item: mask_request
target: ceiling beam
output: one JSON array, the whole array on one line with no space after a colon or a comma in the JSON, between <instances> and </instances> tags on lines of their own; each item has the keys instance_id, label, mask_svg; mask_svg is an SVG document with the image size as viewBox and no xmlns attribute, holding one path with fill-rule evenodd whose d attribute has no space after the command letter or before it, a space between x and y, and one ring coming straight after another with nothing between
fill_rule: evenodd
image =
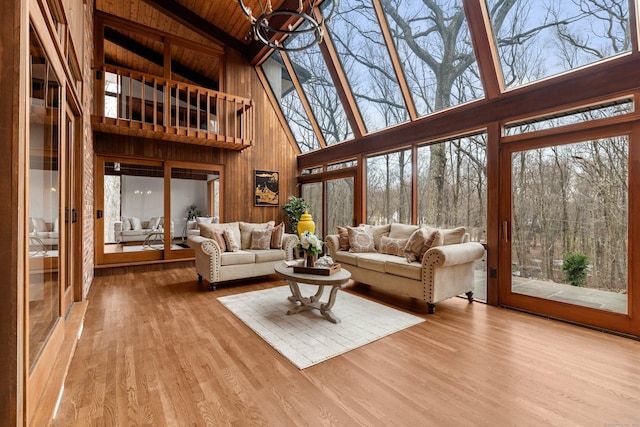
<instances>
[{"instance_id":1,"label":"ceiling beam","mask_svg":"<svg viewBox=\"0 0 640 427\"><path fill-rule=\"evenodd\" d=\"M144 45L109 26L104 26L104 39L109 41L125 49L142 58L162 67L164 67L164 53L160 53ZM184 77L194 83L200 86L215 90L219 90L219 83L174 60L171 60L171 72Z\"/></svg>"},{"instance_id":2,"label":"ceiling beam","mask_svg":"<svg viewBox=\"0 0 640 427\"><path fill-rule=\"evenodd\" d=\"M202 36L211 41L217 43L221 42L227 46L236 50L244 54L247 52L248 47L219 28L189 9L172 0L143 0L143 1L164 14Z\"/></svg>"}]
</instances>

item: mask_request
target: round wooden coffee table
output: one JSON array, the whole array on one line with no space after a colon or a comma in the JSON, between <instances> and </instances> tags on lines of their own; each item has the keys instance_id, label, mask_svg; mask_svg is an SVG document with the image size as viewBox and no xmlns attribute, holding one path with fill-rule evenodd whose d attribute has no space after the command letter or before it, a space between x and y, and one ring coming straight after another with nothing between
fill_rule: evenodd
<instances>
[{"instance_id":1,"label":"round wooden coffee table","mask_svg":"<svg viewBox=\"0 0 640 427\"><path fill-rule=\"evenodd\" d=\"M351 276L349 271L343 269L331 275L306 274L300 273L294 273L293 267L288 267L282 263L275 266L275 272L287 282L293 294L287 298L293 302L301 303L294 309L287 311L288 315L295 314L304 311L315 309L319 310L322 316L333 323L340 323L340 319L334 315L331 310L335 302L337 291L345 286L348 282ZM318 290L315 295L308 297L303 297L300 292L299 283L314 285L318 286ZM325 286L329 286L332 288L327 302L320 301Z\"/></svg>"}]
</instances>

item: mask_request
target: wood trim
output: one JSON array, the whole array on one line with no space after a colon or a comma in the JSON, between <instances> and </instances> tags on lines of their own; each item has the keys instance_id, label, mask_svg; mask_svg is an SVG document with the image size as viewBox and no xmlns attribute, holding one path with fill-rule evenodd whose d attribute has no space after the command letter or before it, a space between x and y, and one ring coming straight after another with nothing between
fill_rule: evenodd
<instances>
[{"instance_id":1,"label":"wood trim","mask_svg":"<svg viewBox=\"0 0 640 427\"><path fill-rule=\"evenodd\" d=\"M501 265L499 256L500 244L500 204L502 199L510 199L510 192L507 194L501 193L500 180L500 172L501 168L500 161L500 123L494 122L487 127L487 149L486 154L487 162L486 166L487 174L487 211L486 254L487 258L486 267L487 298L486 303L497 306L500 302L498 288L498 277L492 277L492 269L497 273L502 268L511 271L511 266Z\"/></svg>"},{"instance_id":2,"label":"wood trim","mask_svg":"<svg viewBox=\"0 0 640 427\"><path fill-rule=\"evenodd\" d=\"M337 93L356 139L361 138L366 132L366 127L363 120L352 92L347 78L342 69L340 60L332 40L329 34L325 34L323 43L319 45L322 55L332 79Z\"/></svg>"},{"instance_id":3,"label":"wood trim","mask_svg":"<svg viewBox=\"0 0 640 427\"><path fill-rule=\"evenodd\" d=\"M504 91L504 87L501 66L495 44L491 35L491 24L485 2L476 0L463 0L463 5L466 15L474 51L476 55L480 77L488 99L495 99Z\"/></svg>"},{"instance_id":4,"label":"wood trim","mask_svg":"<svg viewBox=\"0 0 640 427\"><path fill-rule=\"evenodd\" d=\"M547 316L637 336L640 330L640 318L634 313L638 297L633 290L638 286L635 281L638 268L634 262L634 251L633 240L638 238L637 220L629 214L629 267L628 282L629 314L616 313L515 293L511 292L511 219L512 215L511 180L511 164L510 157L512 153L527 150L621 135L629 135L629 178L629 212L640 208L637 202L632 201L640 183L640 153L634 142L636 129L640 130L640 126L637 121L632 124L628 123L617 123L607 126L570 133L560 133L501 145L500 190L500 214L501 222L508 221L508 236L500 235L500 251L499 288L500 304Z\"/></svg>"},{"instance_id":5,"label":"wood trim","mask_svg":"<svg viewBox=\"0 0 640 427\"><path fill-rule=\"evenodd\" d=\"M168 0L142 0L147 4L179 23L185 26L210 41L217 44L221 43L234 49L241 53L246 51L247 46L235 39L229 36L223 31L189 9L174 1Z\"/></svg>"},{"instance_id":6,"label":"wood trim","mask_svg":"<svg viewBox=\"0 0 640 427\"><path fill-rule=\"evenodd\" d=\"M45 387L51 374L57 359L62 356L60 353L64 338L64 320L59 316L46 343L35 364L31 369L28 378L27 388L29 391L27 396L26 411L28 425L32 425L32 421L43 396L45 392Z\"/></svg>"},{"instance_id":7,"label":"wood trim","mask_svg":"<svg viewBox=\"0 0 640 427\"><path fill-rule=\"evenodd\" d=\"M394 71L411 121L415 120L419 117L405 76L393 38L390 32L387 18L380 0L373 0L372 2L375 13L379 21L381 33L385 42Z\"/></svg>"}]
</instances>

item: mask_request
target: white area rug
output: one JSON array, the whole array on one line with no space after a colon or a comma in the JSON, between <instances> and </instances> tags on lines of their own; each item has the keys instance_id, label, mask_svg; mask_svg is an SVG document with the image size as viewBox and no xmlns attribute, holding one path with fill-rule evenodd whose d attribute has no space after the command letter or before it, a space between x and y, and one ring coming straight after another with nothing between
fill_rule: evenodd
<instances>
[{"instance_id":1,"label":"white area rug","mask_svg":"<svg viewBox=\"0 0 640 427\"><path fill-rule=\"evenodd\" d=\"M296 305L286 299L291 293L287 285L275 288L217 298L220 302L275 349L300 369L303 369L391 334L424 321L422 318L379 304L339 290L332 312L342 321L335 325L320 315L319 310L312 310L290 315L285 313ZM303 296L314 295L318 287L300 284L300 289ZM328 299L330 288L326 287L322 300Z\"/></svg>"}]
</instances>

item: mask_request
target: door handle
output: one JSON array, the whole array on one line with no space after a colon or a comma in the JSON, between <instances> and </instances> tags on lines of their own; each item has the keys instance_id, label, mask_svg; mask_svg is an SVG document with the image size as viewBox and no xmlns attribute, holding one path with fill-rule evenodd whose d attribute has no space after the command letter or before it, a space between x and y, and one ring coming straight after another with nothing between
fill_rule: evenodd
<instances>
[{"instance_id":1,"label":"door handle","mask_svg":"<svg viewBox=\"0 0 640 427\"><path fill-rule=\"evenodd\" d=\"M78 218L78 216L77 209L73 208L72 207L71 216L72 223L76 223Z\"/></svg>"},{"instance_id":2,"label":"door handle","mask_svg":"<svg viewBox=\"0 0 640 427\"><path fill-rule=\"evenodd\" d=\"M508 221L505 220L503 223L503 241L507 243L508 243L509 239L508 238Z\"/></svg>"},{"instance_id":3,"label":"door handle","mask_svg":"<svg viewBox=\"0 0 640 427\"><path fill-rule=\"evenodd\" d=\"M103 217L103 211L101 210L97 210L97 218L100 219Z\"/></svg>"}]
</instances>

